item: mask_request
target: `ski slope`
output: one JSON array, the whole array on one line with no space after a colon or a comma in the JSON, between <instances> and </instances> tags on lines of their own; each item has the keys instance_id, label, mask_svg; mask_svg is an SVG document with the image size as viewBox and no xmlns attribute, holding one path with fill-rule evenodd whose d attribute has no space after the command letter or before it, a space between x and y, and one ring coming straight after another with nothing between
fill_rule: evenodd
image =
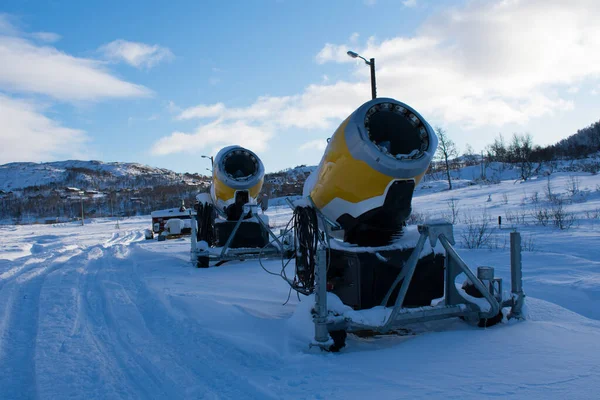
<instances>
[{"instance_id":1,"label":"ski slope","mask_svg":"<svg viewBox=\"0 0 600 400\"><path fill-rule=\"evenodd\" d=\"M534 250L522 253L528 318L525 322L510 321L487 329L475 328L457 319L411 326L411 335L368 338L349 336L346 349L334 355L307 348L314 330L309 317L310 301L290 296L286 282L263 271L256 261L226 263L220 268L196 269L189 264L189 238L162 242L144 240L143 230L151 225L149 217L121 220L119 230L111 219L95 220L85 226L71 225L0 226L0 399L144 399L148 398L217 399L359 399L363 398L398 399L433 398L596 399L600 379L600 220L581 219L569 231L529 224L514 224L527 237L533 237ZM448 197L456 198L465 212L499 215L531 207L520 202L524 192L542 191L547 182L543 179L522 183L505 181L498 185L462 187L451 192L437 190L438 182L416 193L414 209L433 218L448 210ZM511 229L495 230L495 248L470 250L459 247L465 224L459 221L455 231L460 253L470 266L493 265L509 287L509 251L501 245ZM571 203L568 208L580 214L600 206L600 192L595 190L600 177L581 174L581 186L590 189L584 201ZM271 224L284 225L292 214L285 206L269 209ZM551 178L558 191L568 176L558 174ZM281 267L278 260L265 261L265 268L275 272Z\"/></svg>"}]
</instances>

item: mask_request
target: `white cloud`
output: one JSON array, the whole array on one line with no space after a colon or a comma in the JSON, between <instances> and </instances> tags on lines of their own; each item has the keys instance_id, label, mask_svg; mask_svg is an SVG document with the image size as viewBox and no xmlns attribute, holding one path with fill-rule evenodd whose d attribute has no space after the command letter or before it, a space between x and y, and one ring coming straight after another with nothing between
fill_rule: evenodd
<instances>
[{"instance_id":1,"label":"white cloud","mask_svg":"<svg viewBox=\"0 0 600 400\"><path fill-rule=\"evenodd\" d=\"M53 47L45 46L38 46L27 40L18 37L0 36L0 88L9 91L36 93L50 96L60 100L74 101L87 100L95 100L105 98L134 97L146 96L151 93L147 88L124 81L112 75L103 68L102 64L94 60L75 57L64 53Z\"/></svg>"},{"instance_id":2,"label":"white cloud","mask_svg":"<svg viewBox=\"0 0 600 400\"><path fill-rule=\"evenodd\" d=\"M18 30L15 26L13 22L14 18L9 15L5 13L0 13L0 34L11 35L16 35L18 32Z\"/></svg>"},{"instance_id":3,"label":"white cloud","mask_svg":"<svg viewBox=\"0 0 600 400\"><path fill-rule=\"evenodd\" d=\"M339 82L332 85L310 85L301 95L277 97L271 96L259 97L251 106L236 108L228 108L222 102L211 105L200 105L183 110L175 119L182 120L209 118L214 118L224 122L241 121L256 124L270 124L281 129L292 128L331 128L335 122L339 123L341 118L345 117L365 99L364 95L369 93L368 84L352 84L344 82Z\"/></svg>"},{"instance_id":4,"label":"white cloud","mask_svg":"<svg viewBox=\"0 0 600 400\"><path fill-rule=\"evenodd\" d=\"M370 6L374 6L377 2L377 0L363 0L365 5Z\"/></svg>"},{"instance_id":5,"label":"white cloud","mask_svg":"<svg viewBox=\"0 0 600 400\"><path fill-rule=\"evenodd\" d=\"M2 121L2 129L0 129L0 140L2 144L0 148L0 164L25 160L32 161L47 161L65 158L71 158L81 152L83 145L87 139L85 132L75 129L67 128L43 115L40 111L40 107L33 103L21 100L12 99L0 93L0 121Z\"/></svg>"},{"instance_id":6,"label":"white cloud","mask_svg":"<svg viewBox=\"0 0 600 400\"><path fill-rule=\"evenodd\" d=\"M181 120L185 120L199 118L207 118L216 117L220 115L225 109L224 103L217 103L211 106L201 105L194 107L189 108L182 111L172 102L168 105L173 109L181 113L175 119Z\"/></svg>"},{"instance_id":7,"label":"white cloud","mask_svg":"<svg viewBox=\"0 0 600 400\"><path fill-rule=\"evenodd\" d=\"M259 152L266 149L268 140L273 136L273 130L262 126L261 127L253 126L243 121L227 122L218 120L209 124L200 126L196 131L192 133L176 132L155 142L151 149L151 153L155 155L164 155L176 153L192 153L202 150L207 150L215 154L221 147L235 144L252 149L254 151Z\"/></svg>"},{"instance_id":8,"label":"white cloud","mask_svg":"<svg viewBox=\"0 0 600 400\"><path fill-rule=\"evenodd\" d=\"M49 43L53 43L58 41L61 39L61 35L55 33L49 32L35 32L30 35L30 36L35 39L44 42Z\"/></svg>"},{"instance_id":9,"label":"white cloud","mask_svg":"<svg viewBox=\"0 0 600 400\"><path fill-rule=\"evenodd\" d=\"M317 63L334 62L355 64L352 82L341 81L310 85L301 93L282 97L264 96L245 107L232 108L222 103L192 107L180 113L179 119L214 118L217 126L239 123L280 132L292 128L315 131L321 136L324 130L329 133L351 112L370 97L369 68L346 55L349 48L363 55L377 58L378 96L396 98L413 106L428 119L445 124L456 124L463 128L495 128L515 124L524 125L533 118L546 117L576 107L574 102L561 97L560 90L581 84L584 80L597 81L600 77L600 23L600 2L593 0L580 0L577 4L555 0L500 0L496 1L471 1L461 8L448 8L431 17L410 36L399 36L384 40L369 38L360 45L354 34L345 45L327 43L316 56ZM498 133L498 129L488 129L490 137Z\"/></svg>"},{"instance_id":10,"label":"white cloud","mask_svg":"<svg viewBox=\"0 0 600 400\"><path fill-rule=\"evenodd\" d=\"M398 37L381 41L371 39L357 52L377 59L378 94L398 98L414 106L422 112L447 122L459 123L466 127L499 126L510 123L524 124L531 118L554 113L575 106L556 94L555 87L570 87L587 78L598 78L600 74L600 26L596 22L600 16L600 3L593 0L580 0L577 5L557 0L505 0L493 2L475 1L461 9L453 8L436 15L422 25L413 37ZM316 57L318 62L348 62L347 45L326 44ZM355 72L362 81L368 79L369 69L359 64Z\"/></svg>"},{"instance_id":11,"label":"white cloud","mask_svg":"<svg viewBox=\"0 0 600 400\"><path fill-rule=\"evenodd\" d=\"M172 52L168 48L157 45L150 45L142 43L128 41L119 39L99 47L99 51L108 59L114 61L122 61L137 68L150 68L162 61L166 61L170 60L174 57Z\"/></svg>"},{"instance_id":12,"label":"white cloud","mask_svg":"<svg viewBox=\"0 0 600 400\"><path fill-rule=\"evenodd\" d=\"M328 86L310 85L302 95L280 97L266 96L258 98L255 103L247 107L229 108L222 103L195 106L181 111L175 120L207 119L212 118L211 122L200 125L193 134L174 132L170 135L159 140L152 146L151 153L158 155L163 155L181 152L192 152L212 146L234 144L245 145L256 151L264 150L275 132L280 132L290 128L313 129L332 129L355 108L360 105L366 94L370 93L367 85L343 83Z\"/></svg>"},{"instance_id":13,"label":"white cloud","mask_svg":"<svg viewBox=\"0 0 600 400\"><path fill-rule=\"evenodd\" d=\"M86 100L95 100L105 98L133 97L146 96L152 93L147 88L124 81L114 76L104 68L103 63L90 59L71 56L58 50L54 47L39 45L28 39L29 38L44 42L54 42L60 39L60 35L49 32L39 32L29 33L21 31L15 24L19 20L7 14L0 14L0 88L8 91L33 93L46 95L61 100L73 101Z\"/></svg>"},{"instance_id":14,"label":"white cloud","mask_svg":"<svg viewBox=\"0 0 600 400\"><path fill-rule=\"evenodd\" d=\"M299 151L303 151L314 150L320 153L324 151L327 146L327 141L324 139L316 139L318 140L313 140L305 143L303 144L299 147Z\"/></svg>"},{"instance_id":15,"label":"white cloud","mask_svg":"<svg viewBox=\"0 0 600 400\"><path fill-rule=\"evenodd\" d=\"M47 117L41 104L51 104L48 97L58 100L75 102L100 100L110 98L122 98L147 96L152 93L147 88L124 81L114 76L105 69L105 63L90 59L77 57L64 53L49 45L40 45L39 42L51 43L60 39L60 35L49 32L40 32L28 33L20 30L14 22L20 22L10 15L0 13L0 144L0 163L15 161L45 161L63 158L85 157L82 148L88 137L84 131L63 126L60 122ZM17 99L15 94L26 93L30 100Z\"/></svg>"},{"instance_id":16,"label":"white cloud","mask_svg":"<svg viewBox=\"0 0 600 400\"><path fill-rule=\"evenodd\" d=\"M416 7L417 3L417 0L403 0L402 3L405 7L407 7L411 8Z\"/></svg>"}]
</instances>

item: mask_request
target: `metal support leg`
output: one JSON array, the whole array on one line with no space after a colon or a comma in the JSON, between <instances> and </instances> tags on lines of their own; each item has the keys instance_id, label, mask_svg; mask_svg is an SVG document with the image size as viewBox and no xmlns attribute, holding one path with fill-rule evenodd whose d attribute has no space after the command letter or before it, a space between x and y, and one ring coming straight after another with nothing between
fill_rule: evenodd
<instances>
[{"instance_id":1,"label":"metal support leg","mask_svg":"<svg viewBox=\"0 0 600 400\"><path fill-rule=\"evenodd\" d=\"M513 295L513 299L514 303L512 308L510 318L522 318L522 308L524 301L524 295L522 287L522 269L521 246L521 237L519 232L510 232L510 247L511 269L511 291Z\"/></svg>"},{"instance_id":2,"label":"metal support leg","mask_svg":"<svg viewBox=\"0 0 600 400\"><path fill-rule=\"evenodd\" d=\"M280 250L283 251L283 245L279 239L272 231L264 221L260 218L258 214L254 215L258 222L261 226L273 239L277 244L278 245Z\"/></svg>"},{"instance_id":3,"label":"metal support leg","mask_svg":"<svg viewBox=\"0 0 600 400\"><path fill-rule=\"evenodd\" d=\"M446 237L442 233L439 237L440 242L445 249L447 256L452 258L478 290L488 302L490 305L490 310L486 312L481 312L480 317L483 318L491 318L496 316L500 310L500 305L496 299L483 284L473 273L451 245Z\"/></svg>"},{"instance_id":4,"label":"metal support leg","mask_svg":"<svg viewBox=\"0 0 600 400\"><path fill-rule=\"evenodd\" d=\"M403 283L397 297L396 306L399 304L401 305L408 289L408 287L419 259L420 254L427 238L427 233L423 232L420 236L417 244L407 261L402 268L401 271L386 294L381 304L382 306L386 307L392 293L401 280Z\"/></svg>"},{"instance_id":5,"label":"metal support leg","mask_svg":"<svg viewBox=\"0 0 600 400\"><path fill-rule=\"evenodd\" d=\"M326 251L324 248L320 248L317 253L317 263L315 273L316 288L315 289L315 305L316 317L314 318L315 328L315 340L317 344L323 344L329 341L330 339L329 333L327 327L328 308L327 307L327 270Z\"/></svg>"},{"instance_id":6,"label":"metal support leg","mask_svg":"<svg viewBox=\"0 0 600 400\"><path fill-rule=\"evenodd\" d=\"M225 256L226 253L242 222L244 218L245 214L243 211L242 214L234 227L234 228L231 233L220 254L221 258Z\"/></svg>"}]
</instances>

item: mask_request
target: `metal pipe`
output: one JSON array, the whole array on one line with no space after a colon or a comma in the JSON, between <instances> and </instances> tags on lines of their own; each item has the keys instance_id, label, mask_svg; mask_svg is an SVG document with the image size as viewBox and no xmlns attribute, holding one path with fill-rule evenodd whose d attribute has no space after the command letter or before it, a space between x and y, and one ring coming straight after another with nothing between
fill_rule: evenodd
<instances>
[{"instance_id":1,"label":"metal pipe","mask_svg":"<svg viewBox=\"0 0 600 400\"><path fill-rule=\"evenodd\" d=\"M510 248L511 270L511 289L512 293L517 294L522 293L522 270L521 247L521 236L519 232L510 232Z\"/></svg>"},{"instance_id":2,"label":"metal pipe","mask_svg":"<svg viewBox=\"0 0 600 400\"><path fill-rule=\"evenodd\" d=\"M406 311L395 315L393 321L392 319L383 326L379 328L379 331L383 333L389 331L391 326L397 323L407 324L424 321L429 321L453 317L466 316L469 314L469 309L460 303L459 305L436 307L424 307L412 309L405 309Z\"/></svg>"},{"instance_id":3,"label":"metal pipe","mask_svg":"<svg viewBox=\"0 0 600 400\"><path fill-rule=\"evenodd\" d=\"M315 308L317 315L314 319L315 327L315 341L318 343L323 343L329 341L329 333L327 327L327 318L328 314L327 303L327 273L326 250L322 247L317 250L317 263L315 271L315 281L316 285L315 292Z\"/></svg>"},{"instance_id":4,"label":"metal pipe","mask_svg":"<svg viewBox=\"0 0 600 400\"><path fill-rule=\"evenodd\" d=\"M286 197L285 200L288 204L289 207L293 210L295 210L295 207L293 203L289 198L290 197Z\"/></svg>"},{"instance_id":5,"label":"metal pipe","mask_svg":"<svg viewBox=\"0 0 600 400\"><path fill-rule=\"evenodd\" d=\"M524 301L524 295L522 285L522 271L521 236L519 232L514 231L510 233L510 246L511 268L511 291L513 295L517 297L513 304L511 311L511 317L522 318L522 308Z\"/></svg>"}]
</instances>

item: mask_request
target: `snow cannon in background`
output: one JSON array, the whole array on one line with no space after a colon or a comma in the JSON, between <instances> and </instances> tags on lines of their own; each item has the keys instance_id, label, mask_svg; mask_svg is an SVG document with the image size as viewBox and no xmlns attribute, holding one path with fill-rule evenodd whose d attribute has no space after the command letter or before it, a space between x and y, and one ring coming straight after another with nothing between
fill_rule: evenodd
<instances>
[{"instance_id":1,"label":"snow cannon in background","mask_svg":"<svg viewBox=\"0 0 600 400\"><path fill-rule=\"evenodd\" d=\"M408 227L405 220L410 216L413 191L427 170L436 150L438 141L433 129L419 113L407 104L388 98L376 98L362 105L343 121L331 138L319 165L306 181L303 199L291 204L294 209L295 277L286 280L294 290L307 295L315 292L314 322L315 326L315 345L328 350L337 351L344 345L347 332L391 333L405 330L409 324L453 317L460 317L483 326L490 326L502 320L501 307L511 307L511 316L519 316L524 296L521 285L520 248L513 244L511 232L512 298L503 298L502 281L494 276L494 267L478 267L476 275L471 271L452 246L454 242L452 225L443 221ZM327 290L336 295L351 312L345 313L338 305L333 313L327 307ZM381 307L376 314L361 314L361 310L370 310L374 307Z\"/></svg>"},{"instance_id":2,"label":"snow cannon in background","mask_svg":"<svg viewBox=\"0 0 600 400\"><path fill-rule=\"evenodd\" d=\"M304 190L305 196L309 195L315 205L325 217L340 224L344 234L344 241L362 246L387 245L395 235L401 231L403 223L410 216L413 191L427 170L436 150L438 141L433 130L423 117L408 105L392 99L378 98L364 104L351 114L339 127L331 138L314 176L307 180Z\"/></svg>"},{"instance_id":3,"label":"snow cannon in background","mask_svg":"<svg viewBox=\"0 0 600 400\"><path fill-rule=\"evenodd\" d=\"M265 171L262 161L254 152L239 146L228 146L219 151L213 162L213 180L209 193L202 193L197 196L196 213L197 224L192 224L192 260L200 267L208 267L210 261L215 261L219 264L228 260L247 259L261 255L279 254L285 247L270 229L268 218L264 213L264 203L262 208L263 214L259 213L261 194ZM274 243L269 242L270 235L274 239Z\"/></svg>"},{"instance_id":4,"label":"snow cannon in background","mask_svg":"<svg viewBox=\"0 0 600 400\"><path fill-rule=\"evenodd\" d=\"M222 149L214 159L213 170L213 182L211 186L211 196L213 204L224 213L228 221L237 221L242 213L244 204L256 204L258 196L262 188L264 177L264 167L262 162L256 154L249 150L238 146L230 146Z\"/></svg>"}]
</instances>

